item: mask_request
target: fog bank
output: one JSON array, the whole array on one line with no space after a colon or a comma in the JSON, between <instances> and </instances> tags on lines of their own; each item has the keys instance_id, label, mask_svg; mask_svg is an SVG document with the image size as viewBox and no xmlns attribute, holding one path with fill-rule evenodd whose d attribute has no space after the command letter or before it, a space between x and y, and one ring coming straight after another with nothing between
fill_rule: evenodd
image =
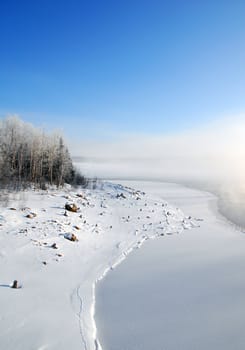
<instances>
[{"instance_id":1,"label":"fog bank","mask_svg":"<svg viewBox=\"0 0 245 350\"><path fill-rule=\"evenodd\" d=\"M199 129L171 135L140 135L136 134L132 135L114 135L114 138L103 141L90 140L86 141L79 141L78 144L71 144L72 151L75 156L83 157L84 169L88 174L100 177L128 177L159 178L168 177L175 178L198 179L210 179L220 181L237 180L242 181L245 173L245 115L243 116L217 121L209 125Z\"/></svg>"},{"instance_id":2,"label":"fog bank","mask_svg":"<svg viewBox=\"0 0 245 350\"><path fill-rule=\"evenodd\" d=\"M221 198L220 207L223 213L238 224L245 225L244 213L245 199L245 114L239 116L226 118L212 123L196 130L192 130L177 134L167 135L120 135L114 135L113 139L101 142L94 140L79 142L75 147L73 143L74 155L79 156L75 158L85 175L111 179L134 179L177 182L196 186L214 192Z\"/></svg>"}]
</instances>

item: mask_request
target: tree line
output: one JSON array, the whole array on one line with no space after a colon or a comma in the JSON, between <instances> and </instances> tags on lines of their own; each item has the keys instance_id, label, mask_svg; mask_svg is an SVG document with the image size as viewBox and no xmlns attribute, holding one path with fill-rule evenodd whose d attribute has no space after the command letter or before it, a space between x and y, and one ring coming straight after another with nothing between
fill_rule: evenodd
<instances>
[{"instance_id":1,"label":"tree line","mask_svg":"<svg viewBox=\"0 0 245 350\"><path fill-rule=\"evenodd\" d=\"M63 186L65 182L74 185L85 185L86 179L74 168L70 154L62 136L57 133L50 134L43 131L24 121L17 117L8 117L0 121L0 183L1 187L22 188L32 184L43 189L47 184L59 186Z\"/></svg>"}]
</instances>

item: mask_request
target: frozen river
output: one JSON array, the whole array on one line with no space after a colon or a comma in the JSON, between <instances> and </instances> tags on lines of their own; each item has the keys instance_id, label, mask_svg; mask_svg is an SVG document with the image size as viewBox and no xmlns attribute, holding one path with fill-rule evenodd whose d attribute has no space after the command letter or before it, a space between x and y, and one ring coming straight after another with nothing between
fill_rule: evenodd
<instances>
[{"instance_id":1,"label":"frozen river","mask_svg":"<svg viewBox=\"0 0 245 350\"><path fill-rule=\"evenodd\" d=\"M227 222L217 211L216 198L208 193L190 189L179 185L162 183L132 182L123 183L156 194L183 210L186 215L203 219L200 223L201 227L190 230L185 230L180 234L162 237L148 242L140 249L130 254L124 262L111 272L97 285L96 302L96 320L99 339L104 350L220 350L244 350L245 338L244 328L245 320L245 235Z\"/></svg>"}]
</instances>

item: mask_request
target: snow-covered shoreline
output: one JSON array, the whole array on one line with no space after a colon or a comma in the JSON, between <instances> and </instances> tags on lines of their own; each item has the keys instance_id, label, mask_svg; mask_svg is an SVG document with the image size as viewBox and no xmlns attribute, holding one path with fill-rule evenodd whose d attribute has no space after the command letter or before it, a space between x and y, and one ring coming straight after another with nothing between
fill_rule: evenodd
<instances>
[{"instance_id":1,"label":"snow-covered shoreline","mask_svg":"<svg viewBox=\"0 0 245 350\"><path fill-rule=\"evenodd\" d=\"M0 277L0 295L1 322L0 343L1 348L16 349L30 348L41 349L67 349L68 345L73 349L100 349L94 317L95 309L95 293L96 283L125 258L132 250L140 247L143 242L149 239L179 232L200 225L199 221L185 216L180 210L172 207L160 198L123 186L104 182L100 189L93 190L78 190L26 192L23 200L11 201L5 209L1 208L0 245ZM67 212L64 217L66 202L75 203L81 208L77 213ZM19 290L2 287L10 284L16 278L24 287ZM64 238L74 233L79 242L72 242ZM36 214L32 217L26 217L32 213ZM55 242L57 249L51 248Z\"/></svg>"}]
</instances>

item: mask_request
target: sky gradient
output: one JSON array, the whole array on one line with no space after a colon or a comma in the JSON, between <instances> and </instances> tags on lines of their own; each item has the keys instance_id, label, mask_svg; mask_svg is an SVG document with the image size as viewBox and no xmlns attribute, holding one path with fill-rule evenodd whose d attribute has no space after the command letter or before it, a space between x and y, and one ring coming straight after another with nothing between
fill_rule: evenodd
<instances>
[{"instance_id":1,"label":"sky gradient","mask_svg":"<svg viewBox=\"0 0 245 350\"><path fill-rule=\"evenodd\" d=\"M138 0L124 1L51 1L24 1L2 1L0 5L0 41L1 45L0 64L0 115L18 114L26 121L47 127L63 129L69 138L106 138L109 134L136 133L158 135L185 131L199 126L222 116L245 112L245 2L237 0L175 1Z\"/></svg>"}]
</instances>

